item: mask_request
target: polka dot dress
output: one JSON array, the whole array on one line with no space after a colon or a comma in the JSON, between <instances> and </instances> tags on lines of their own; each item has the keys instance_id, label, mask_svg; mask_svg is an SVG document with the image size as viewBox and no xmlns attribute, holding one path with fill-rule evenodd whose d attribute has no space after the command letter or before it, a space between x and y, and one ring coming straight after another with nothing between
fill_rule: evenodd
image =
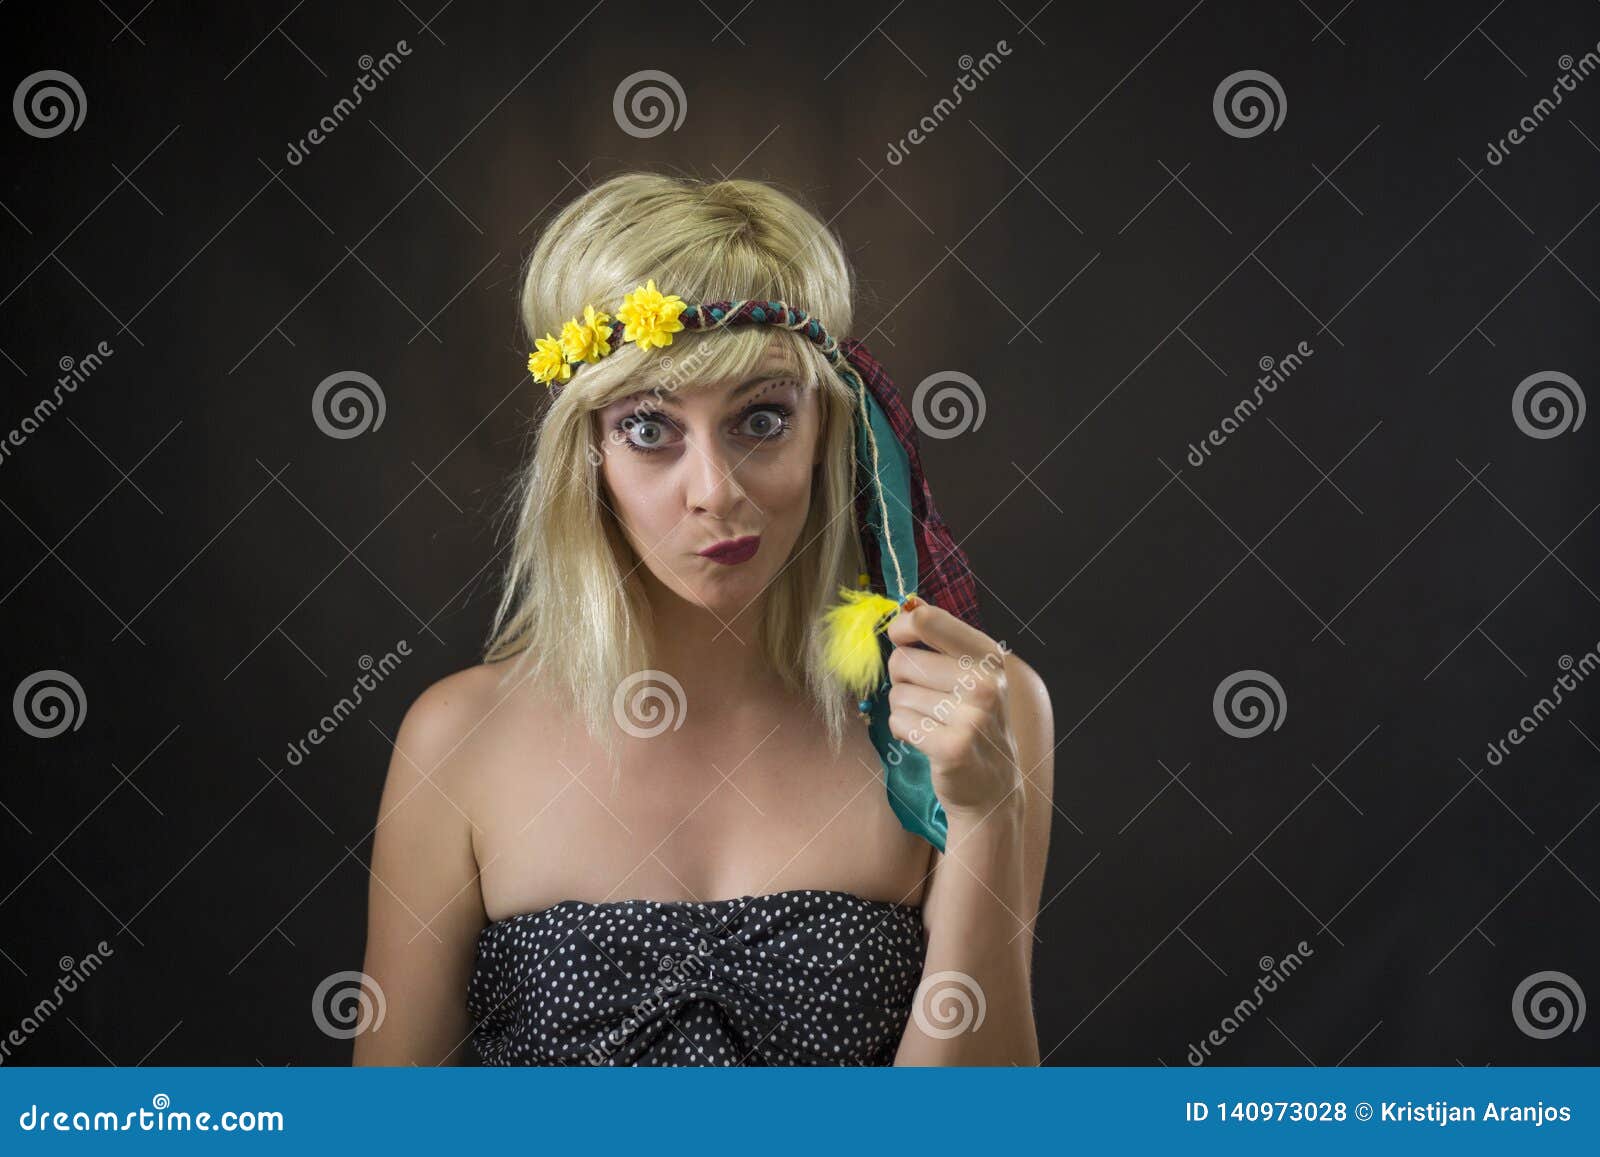
<instances>
[{"instance_id":1,"label":"polka dot dress","mask_svg":"<svg viewBox=\"0 0 1600 1157\"><path fill-rule=\"evenodd\" d=\"M485 1064L704 1066L892 1065L925 963L921 908L834 891L809 889L708 901L563 901L550 908L493 922L481 931L467 999L475 1048Z\"/></svg>"}]
</instances>

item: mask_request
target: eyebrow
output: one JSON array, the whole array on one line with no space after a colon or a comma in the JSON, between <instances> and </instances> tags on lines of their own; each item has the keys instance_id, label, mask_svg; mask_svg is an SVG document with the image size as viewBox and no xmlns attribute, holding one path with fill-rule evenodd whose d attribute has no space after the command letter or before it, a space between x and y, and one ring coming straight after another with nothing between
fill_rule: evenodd
<instances>
[{"instance_id":1,"label":"eyebrow","mask_svg":"<svg viewBox=\"0 0 1600 1157\"><path fill-rule=\"evenodd\" d=\"M748 380L732 391L729 396L730 401L737 399L758 386L779 382L792 382L798 384L801 379L792 370L766 374ZM681 403L670 393L663 392L658 397L648 390L644 390L632 395L626 400L631 401L653 398L656 403L666 408L681 409Z\"/></svg>"}]
</instances>

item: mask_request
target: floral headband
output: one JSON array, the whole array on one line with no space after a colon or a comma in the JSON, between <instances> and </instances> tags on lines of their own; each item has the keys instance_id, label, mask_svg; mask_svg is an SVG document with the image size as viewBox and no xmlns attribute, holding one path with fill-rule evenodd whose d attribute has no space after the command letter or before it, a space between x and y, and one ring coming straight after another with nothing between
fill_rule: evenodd
<instances>
[{"instance_id":1,"label":"floral headband","mask_svg":"<svg viewBox=\"0 0 1600 1157\"><path fill-rule=\"evenodd\" d=\"M822 325L801 310L777 301L744 300L689 304L676 294L662 294L653 278L624 296L614 316L585 305L582 319L574 317L564 323L559 339L549 333L535 341L536 349L528 358L529 373L555 395L579 365L597 362L612 353L617 345L630 342L646 349L667 347L677 332L723 328L747 323L774 324L799 332L819 346L837 368L844 356Z\"/></svg>"},{"instance_id":2,"label":"floral headband","mask_svg":"<svg viewBox=\"0 0 1600 1157\"><path fill-rule=\"evenodd\" d=\"M624 296L613 317L590 304L563 325L559 338L546 333L528 359L528 371L556 397L579 366L597 362L628 342L646 349L667 347L681 331L721 331L747 324L776 325L800 334L819 348L857 397L852 483L855 522L868 572L860 575L859 589L839 588L839 599L822 617L824 661L841 683L859 697L858 710L881 757L888 800L903 827L944 850L948 820L934 790L926 755L890 734L884 631L890 619L917 599L937 605L982 631L974 577L967 559L940 516L920 464L915 425L889 375L858 340L838 343L819 320L779 300L736 300L690 303L675 294L662 294L652 278Z\"/></svg>"}]
</instances>

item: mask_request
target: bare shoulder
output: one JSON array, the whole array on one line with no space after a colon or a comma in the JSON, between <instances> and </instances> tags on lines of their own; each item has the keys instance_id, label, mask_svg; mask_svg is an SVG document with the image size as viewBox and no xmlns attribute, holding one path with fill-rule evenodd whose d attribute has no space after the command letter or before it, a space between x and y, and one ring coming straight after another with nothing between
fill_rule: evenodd
<instances>
[{"instance_id":1,"label":"bare shoulder","mask_svg":"<svg viewBox=\"0 0 1600 1157\"><path fill-rule=\"evenodd\" d=\"M485 714L492 702L491 694L497 679L492 665L479 664L442 677L425 688L412 703L402 721L401 732L420 748L438 750L463 737Z\"/></svg>"},{"instance_id":2,"label":"bare shoulder","mask_svg":"<svg viewBox=\"0 0 1600 1157\"><path fill-rule=\"evenodd\" d=\"M392 744L379 824L401 803L410 801L413 809L429 804L442 823L453 825L454 819L461 819L464 832L470 825L464 806L472 781L474 747L493 706L494 673L492 668L477 664L434 681L411 701Z\"/></svg>"},{"instance_id":3,"label":"bare shoulder","mask_svg":"<svg viewBox=\"0 0 1600 1157\"><path fill-rule=\"evenodd\" d=\"M1054 732L1053 710L1047 686L1039 674L1012 650L1005 653L1005 671L1012 722L1019 748L1019 760L1024 778L1048 795L1053 781L1053 762Z\"/></svg>"},{"instance_id":4,"label":"bare shoulder","mask_svg":"<svg viewBox=\"0 0 1600 1157\"><path fill-rule=\"evenodd\" d=\"M389 1017L381 1035L375 1030L358 1038L353 1059L360 1064L436 1063L458 1055L470 1028L461 996L469 978L477 934L487 921L482 898L469 790L482 762L473 746L490 706L496 681L493 669L481 666L455 672L427 686L410 705L394 738L374 833L368 897L368 934L364 971L390 996Z\"/></svg>"},{"instance_id":5,"label":"bare shoulder","mask_svg":"<svg viewBox=\"0 0 1600 1157\"><path fill-rule=\"evenodd\" d=\"M427 762L438 763L475 742L481 734L491 733L499 721L523 709L525 701L511 675L511 661L473 665L445 676L426 687L412 703L401 723L400 740L414 756L420 754L434 757Z\"/></svg>"}]
</instances>

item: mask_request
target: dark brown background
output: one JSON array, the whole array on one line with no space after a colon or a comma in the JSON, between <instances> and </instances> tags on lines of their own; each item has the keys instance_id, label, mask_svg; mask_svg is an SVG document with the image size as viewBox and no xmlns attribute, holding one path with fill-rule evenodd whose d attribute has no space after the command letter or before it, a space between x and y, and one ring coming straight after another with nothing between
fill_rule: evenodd
<instances>
[{"instance_id":1,"label":"dark brown background","mask_svg":"<svg viewBox=\"0 0 1600 1157\"><path fill-rule=\"evenodd\" d=\"M116 953L11 1059L12 1063L344 1064L350 1045L319 1032L308 1009L319 980L361 964L370 833L393 731L418 690L477 658L503 547L493 520L538 404L515 320L516 269L544 220L581 189L629 166L773 179L809 198L844 237L865 289L856 330L906 391L941 370L972 375L988 405L983 426L922 447L940 505L982 578L985 621L1047 678L1057 714L1057 818L1036 956L1038 1022L1047 1064L1175 1064L1252 991L1260 964L1308 941L1307 965L1219 1050L1216 1064L1560 1064L1600 1060L1594 1023L1545 1041L1517 1029L1512 995L1525 976L1551 969L1600 994L1599 687L1587 683L1498 768L1483 755L1599 637L1594 416L1559 438L1532 439L1512 421L1512 391L1533 372L1560 370L1596 394L1600 80L1589 79L1497 167L1483 157L1600 35L1595 4L1067 3L536 6L61 4L14 2L0 9L8 91L39 69L71 72L88 98L81 128L44 140L4 124L0 345L7 431L50 391L58 362L108 341L116 352L0 469L5 694L41 668L69 671L85 689L83 725L46 741L6 720L0 796L0 1033L50 993L59 962L107 939ZM324 436L311 418L316 383L343 369L371 374L387 399L383 426L348 441ZM1270 671L1286 692L1282 727L1246 741L1224 734L1211 710L1217 684L1243 668ZM1246 68L1273 74L1288 99L1280 128L1245 140L1221 131L1211 101L1222 78ZM645 68L671 73L687 98L682 126L646 140L622 132L611 110L618 83ZM1315 354L1202 468L1184 457L1251 387L1257 362L1306 340ZM313 758L290 767L286 747L401 638L414 654ZM299 166L284 153L399 39L412 54ZM1012 54L900 165L884 153L1001 38Z\"/></svg>"}]
</instances>

